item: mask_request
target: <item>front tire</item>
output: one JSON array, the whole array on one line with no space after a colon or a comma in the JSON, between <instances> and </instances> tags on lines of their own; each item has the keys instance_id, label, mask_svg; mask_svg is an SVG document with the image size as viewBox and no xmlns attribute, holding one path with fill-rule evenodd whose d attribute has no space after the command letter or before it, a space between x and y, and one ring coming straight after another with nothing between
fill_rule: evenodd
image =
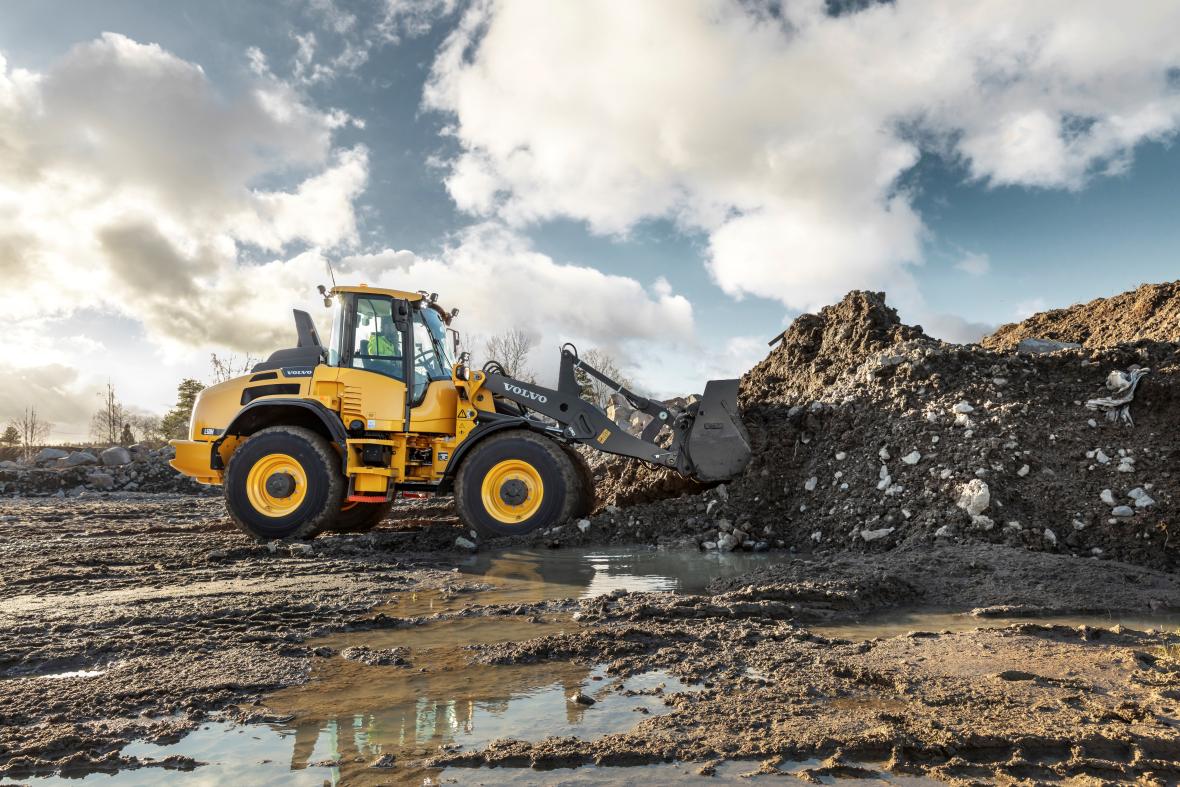
<instances>
[{"instance_id":1,"label":"front tire","mask_svg":"<svg viewBox=\"0 0 1180 787\"><path fill-rule=\"evenodd\" d=\"M514 430L486 437L463 461L457 472L455 487L455 502L461 522L482 536L493 537L524 534L569 520L585 500L581 482L574 462L555 440L522 430Z\"/></svg>"},{"instance_id":2,"label":"front tire","mask_svg":"<svg viewBox=\"0 0 1180 787\"><path fill-rule=\"evenodd\" d=\"M233 453L226 470L224 489L228 512L239 529L260 540L314 538L340 510L344 489L338 458L325 438L307 428L288 426L277 426L261 430L250 437Z\"/></svg>"},{"instance_id":3,"label":"front tire","mask_svg":"<svg viewBox=\"0 0 1180 787\"><path fill-rule=\"evenodd\" d=\"M329 531L337 533L353 533L366 532L374 528L383 521L392 509L393 500L381 503L356 503L348 504L338 512L334 519L326 526Z\"/></svg>"}]
</instances>

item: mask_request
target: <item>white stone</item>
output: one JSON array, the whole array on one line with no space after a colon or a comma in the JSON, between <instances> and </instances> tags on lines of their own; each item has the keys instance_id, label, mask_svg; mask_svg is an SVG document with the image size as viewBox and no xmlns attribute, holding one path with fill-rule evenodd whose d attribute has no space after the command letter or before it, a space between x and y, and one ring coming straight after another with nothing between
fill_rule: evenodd
<instances>
[{"instance_id":1,"label":"white stone","mask_svg":"<svg viewBox=\"0 0 1180 787\"><path fill-rule=\"evenodd\" d=\"M455 541L455 545L461 548L473 551L477 548L476 544L470 540L462 536L458 536Z\"/></svg>"},{"instance_id":2,"label":"white stone","mask_svg":"<svg viewBox=\"0 0 1180 787\"><path fill-rule=\"evenodd\" d=\"M942 525L934 533L935 537L949 537L953 535L953 531L949 525Z\"/></svg>"},{"instance_id":3,"label":"white stone","mask_svg":"<svg viewBox=\"0 0 1180 787\"><path fill-rule=\"evenodd\" d=\"M983 513L990 506L990 491L987 483L977 478L962 485L959 489L959 494L957 505L973 517Z\"/></svg>"},{"instance_id":4,"label":"white stone","mask_svg":"<svg viewBox=\"0 0 1180 787\"><path fill-rule=\"evenodd\" d=\"M1112 492L1110 489L1103 489L1100 495L1100 500L1109 506L1117 505Z\"/></svg>"},{"instance_id":5,"label":"white stone","mask_svg":"<svg viewBox=\"0 0 1180 787\"><path fill-rule=\"evenodd\" d=\"M921 460L921 454L916 449L903 457L901 461L908 465L915 465Z\"/></svg>"},{"instance_id":6,"label":"white stone","mask_svg":"<svg viewBox=\"0 0 1180 787\"><path fill-rule=\"evenodd\" d=\"M1134 516L1134 510L1129 506L1124 505L1114 506L1111 512L1112 516L1122 518L1126 518Z\"/></svg>"},{"instance_id":7,"label":"white stone","mask_svg":"<svg viewBox=\"0 0 1180 787\"><path fill-rule=\"evenodd\" d=\"M1138 487L1129 491L1128 496L1134 501L1137 508L1144 508L1152 506L1155 502L1143 488Z\"/></svg>"},{"instance_id":8,"label":"white stone","mask_svg":"<svg viewBox=\"0 0 1180 787\"><path fill-rule=\"evenodd\" d=\"M725 484L720 484L716 489L718 496L721 500L728 500L729 495L727 487Z\"/></svg>"},{"instance_id":9,"label":"white stone","mask_svg":"<svg viewBox=\"0 0 1180 787\"><path fill-rule=\"evenodd\" d=\"M890 453L884 446L879 450L878 454L882 462L887 462L891 457Z\"/></svg>"},{"instance_id":10,"label":"white stone","mask_svg":"<svg viewBox=\"0 0 1180 787\"><path fill-rule=\"evenodd\" d=\"M952 412L965 415L973 412L975 408L970 403L964 400L955 404L952 408Z\"/></svg>"},{"instance_id":11,"label":"white stone","mask_svg":"<svg viewBox=\"0 0 1180 787\"><path fill-rule=\"evenodd\" d=\"M931 438L931 442L932 444L936 444L940 441L940 436L938 435L933 435Z\"/></svg>"},{"instance_id":12,"label":"white stone","mask_svg":"<svg viewBox=\"0 0 1180 787\"><path fill-rule=\"evenodd\" d=\"M1096 420L1091 418L1087 422L1090 427L1095 428L1096 428L1098 424L1097 424Z\"/></svg>"},{"instance_id":13,"label":"white stone","mask_svg":"<svg viewBox=\"0 0 1180 787\"><path fill-rule=\"evenodd\" d=\"M818 477L812 476L805 482L804 487L807 492L814 491L816 487L818 482Z\"/></svg>"},{"instance_id":14,"label":"white stone","mask_svg":"<svg viewBox=\"0 0 1180 787\"><path fill-rule=\"evenodd\" d=\"M1075 530L1080 531L1085 529L1086 525L1085 523L1078 519L1072 519L1072 525Z\"/></svg>"},{"instance_id":15,"label":"white stone","mask_svg":"<svg viewBox=\"0 0 1180 787\"><path fill-rule=\"evenodd\" d=\"M732 551L738 547L740 542L732 534L726 533L717 540L717 548L722 551Z\"/></svg>"},{"instance_id":16,"label":"white stone","mask_svg":"<svg viewBox=\"0 0 1180 787\"><path fill-rule=\"evenodd\" d=\"M1093 458L1101 464L1105 465L1111 461L1109 456L1104 453L1101 449L1097 449L1097 450L1093 452Z\"/></svg>"},{"instance_id":17,"label":"white stone","mask_svg":"<svg viewBox=\"0 0 1180 787\"><path fill-rule=\"evenodd\" d=\"M835 459L838 461L843 461L847 456L846 452L840 451L835 454Z\"/></svg>"},{"instance_id":18,"label":"white stone","mask_svg":"<svg viewBox=\"0 0 1180 787\"><path fill-rule=\"evenodd\" d=\"M977 515L972 517L972 525L978 529L989 531L993 529L994 525L994 520L984 515Z\"/></svg>"},{"instance_id":19,"label":"white stone","mask_svg":"<svg viewBox=\"0 0 1180 787\"><path fill-rule=\"evenodd\" d=\"M864 541L869 542L883 538L894 532L894 528L889 527L873 530L862 530L860 534L861 537Z\"/></svg>"},{"instance_id":20,"label":"white stone","mask_svg":"<svg viewBox=\"0 0 1180 787\"><path fill-rule=\"evenodd\" d=\"M821 531L817 530L811 534L811 539L816 542L822 541L823 536Z\"/></svg>"},{"instance_id":21,"label":"white stone","mask_svg":"<svg viewBox=\"0 0 1180 787\"><path fill-rule=\"evenodd\" d=\"M581 519L577 521L577 526L580 531L584 533L590 528L591 524L590 519Z\"/></svg>"},{"instance_id":22,"label":"white stone","mask_svg":"<svg viewBox=\"0 0 1180 787\"><path fill-rule=\"evenodd\" d=\"M1046 541L1053 545L1057 545L1057 538L1054 532L1051 529L1047 528L1044 531L1043 536Z\"/></svg>"},{"instance_id":23,"label":"white stone","mask_svg":"<svg viewBox=\"0 0 1180 787\"><path fill-rule=\"evenodd\" d=\"M1020 477L1024 477L1028 475L1030 471L1030 468L1028 464L1023 464L1017 471L1017 475Z\"/></svg>"}]
</instances>

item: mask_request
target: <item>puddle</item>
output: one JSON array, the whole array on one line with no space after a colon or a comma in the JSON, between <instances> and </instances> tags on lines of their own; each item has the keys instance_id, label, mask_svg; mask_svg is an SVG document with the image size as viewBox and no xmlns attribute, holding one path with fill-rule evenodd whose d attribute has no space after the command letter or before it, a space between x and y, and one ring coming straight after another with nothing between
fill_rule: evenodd
<instances>
[{"instance_id":1,"label":"puddle","mask_svg":"<svg viewBox=\"0 0 1180 787\"><path fill-rule=\"evenodd\" d=\"M912 632L955 632L986 628L1000 628L1021 624L1060 625L1072 627L1087 626L1098 628L1111 628L1117 625L1141 631L1152 629L1159 631L1180 629L1180 614L1171 613L1152 615L1119 614L1030 617L977 617L965 612L906 611L871 616L860 621L835 624L811 624L807 627L816 633L829 638L856 641L899 636Z\"/></svg>"},{"instance_id":2,"label":"puddle","mask_svg":"<svg viewBox=\"0 0 1180 787\"><path fill-rule=\"evenodd\" d=\"M773 563L777 558L769 553L727 553L645 548L584 548L553 550L516 550L474 554L458 564L462 573L479 576L490 583L512 585L521 597L514 600L522 602L568 597L587 598L605 595L620 589L630 592L655 592L700 593L715 579L737 576Z\"/></svg>"}]
</instances>

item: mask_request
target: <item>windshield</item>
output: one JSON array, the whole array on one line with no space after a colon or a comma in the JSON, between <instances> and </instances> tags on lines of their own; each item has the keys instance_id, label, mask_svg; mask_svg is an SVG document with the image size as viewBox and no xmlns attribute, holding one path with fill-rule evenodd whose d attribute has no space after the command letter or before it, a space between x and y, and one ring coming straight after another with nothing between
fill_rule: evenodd
<instances>
[{"instance_id":1,"label":"windshield","mask_svg":"<svg viewBox=\"0 0 1180 787\"><path fill-rule=\"evenodd\" d=\"M443 369L448 379L450 375L450 370L454 363L452 349L453 345L447 333L447 329L441 317L433 308L423 308L422 312Z\"/></svg>"}]
</instances>

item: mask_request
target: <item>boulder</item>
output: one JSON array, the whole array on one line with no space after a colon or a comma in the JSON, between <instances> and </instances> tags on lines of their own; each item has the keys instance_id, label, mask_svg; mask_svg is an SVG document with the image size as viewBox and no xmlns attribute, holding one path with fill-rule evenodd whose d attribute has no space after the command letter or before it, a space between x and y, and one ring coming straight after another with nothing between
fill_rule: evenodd
<instances>
[{"instance_id":1,"label":"boulder","mask_svg":"<svg viewBox=\"0 0 1180 787\"><path fill-rule=\"evenodd\" d=\"M973 517L981 514L990 506L990 491L986 482L976 478L962 485L959 490L957 505Z\"/></svg>"},{"instance_id":2,"label":"boulder","mask_svg":"<svg viewBox=\"0 0 1180 787\"><path fill-rule=\"evenodd\" d=\"M59 467L74 467L97 464L99 460L94 454L86 451L76 451L67 455L64 459L60 459L57 463Z\"/></svg>"},{"instance_id":3,"label":"boulder","mask_svg":"<svg viewBox=\"0 0 1180 787\"><path fill-rule=\"evenodd\" d=\"M121 446L115 446L102 451L100 455L103 466L120 466L130 464L132 460L132 454L128 449Z\"/></svg>"},{"instance_id":4,"label":"boulder","mask_svg":"<svg viewBox=\"0 0 1180 787\"><path fill-rule=\"evenodd\" d=\"M39 465L46 464L57 460L66 458L70 454L64 450L53 448L43 448L34 456L34 462Z\"/></svg>"}]
</instances>

